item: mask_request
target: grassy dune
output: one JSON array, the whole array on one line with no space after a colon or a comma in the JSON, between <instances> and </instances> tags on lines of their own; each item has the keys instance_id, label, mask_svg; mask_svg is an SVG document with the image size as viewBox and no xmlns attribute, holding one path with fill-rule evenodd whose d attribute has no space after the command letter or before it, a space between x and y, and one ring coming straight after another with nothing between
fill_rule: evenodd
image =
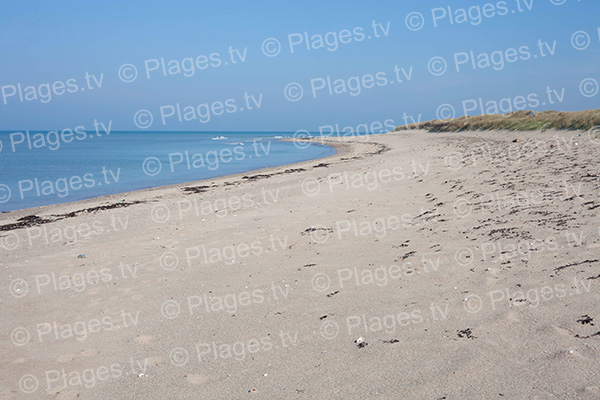
<instances>
[{"instance_id":1,"label":"grassy dune","mask_svg":"<svg viewBox=\"0 0 600 400\"><path fill-rule=\"evenodd\" d=\"M435 120L395 127L394 131L417 129L422 129L433 132L443 132L477 130L500 130L525 131L555 129L564 130L586 130L596 126L600 126L600 109L574 112L542 111L544 112L520 111L511 113L475 116L464 116L459 118L444 120Z\"/></svg>"}]
</instances>

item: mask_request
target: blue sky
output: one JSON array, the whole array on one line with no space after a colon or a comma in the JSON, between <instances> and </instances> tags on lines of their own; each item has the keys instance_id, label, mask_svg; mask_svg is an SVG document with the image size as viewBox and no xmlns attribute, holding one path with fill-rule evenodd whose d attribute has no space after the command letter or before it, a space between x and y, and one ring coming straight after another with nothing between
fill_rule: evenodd
<instances>
[{"instance_id":1,"label":"blue sky","mask_svg":"<svg viewBox=\"0 0 600 400\"><path fill-rule=\"evenodd\" d=\"M454 115L464 115L466 103L470 115L480 114L479 99L486 109L513 107L570 110L597 108L600 94L594 94L594 81L600 81L599 3L591 0L429 1L393 1L212 2L110 1L96 3L76 1L3 3L0 7L0 45L4 59L0 67L0 130L29 129L60 129L82 125L91 130L93 120L113 121L113 129L138 130L134 117L139 110L148 110L154 117L150 130L262 130L275 131L318 130L320 126L338 124L339 128L377 122L398 125L403 123L403 114L424 120L436 118L442 105L450 105ZM164 76L159 68L146 77L145 62L162 58L181 69L185 59L214 55L221 64L195 70L192 77L177 74ZM463 58L472 51L475 58L502 60L506 63L474 68ZM305 91L298 101L287 101L283 90L291 83L299 83ZM162 121L160 109L175 111L176 104L196 110L180 121L176 113ZM330 95L325 87L312 96L311 85L321 86L328 78L347 92ZM447 71L437 77L427 69L432 57L444 57ZM120 67L132 63L138 74L134 82L124 82L119 77ZM281 45L278 54L269 58L263 51L263 41L275 37ZM33 100L21 101L16 90L18 84L29 90ZM45 102L44 84L55 85L60 95L53 93L50 101ZM66 91L60 82L77 81L73 94ZM198 107L204 112L209 108L209 122L200 122ZM390 84L396 65L403 82ZM377 74L385 73L386 85L374 83ZM360 94L351 95L351 86L360 81ZM449 14L459 20L464 14L471 15L466 22L450 21ZM320 48L329 32L329 47L337 50ZM543 56L539 53L538 40L546 43ZM581 93L582 80L586 82L587 97ZM464 61L457 72L455 56ZM305 31L313 48L306 49ZM243 94L254 96L247 104ZM227 50L233 49L235 65ZM552 90L550 101L546 92L549 86ZM378 28L374 37L373 20ZM519 96L528 99L524 106ZM92 89L87 85L86 72Z\"/></svg>"}]
</instances>

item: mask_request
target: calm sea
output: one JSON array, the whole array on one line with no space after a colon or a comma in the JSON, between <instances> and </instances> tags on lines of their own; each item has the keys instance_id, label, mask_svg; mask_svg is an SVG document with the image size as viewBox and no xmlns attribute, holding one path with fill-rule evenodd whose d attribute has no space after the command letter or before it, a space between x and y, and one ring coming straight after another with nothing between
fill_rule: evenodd
<instances>
[{"instance_id":1,"label":"calm sea","mask_svg":"<svg viewBox=\"0 0 600 400\"><path fill-rule=\"evenodd\" d=\"M335 154L333 147L314 144L301 149L290 142L283 142L278 140L292 135L288 133L232 132L111 132L107 135L105 131L44 131L0 132L0 212L87 199L99 196L211 178L319 158Z\"/></svg>"}]
</instances>

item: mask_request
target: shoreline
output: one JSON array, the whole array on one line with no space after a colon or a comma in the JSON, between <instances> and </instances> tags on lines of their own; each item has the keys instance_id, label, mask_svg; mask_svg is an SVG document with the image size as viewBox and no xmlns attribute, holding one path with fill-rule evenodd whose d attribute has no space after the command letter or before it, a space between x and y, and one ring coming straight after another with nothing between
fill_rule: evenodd
<instances>
[{"instance_id":1,"label":"shoreline","mask_svg":"<svg viewBox=\"0 0 600 400\"><path fill-rule=\"evenodd\" d=\"M20 209L0 213L0 233L22 228L18 227L10 229L1 229L5 225L16 224L18 219L34 215L40 217L63 216L70 213L81 212L86 212L87 209L101 207L107 203L114 204L118 201L129 202L139 202L133 205L151 202L165 195L175 195L172 191L177 191L181 194L186 194L182 191L187 187L204 186L208 183L214 184L211 189L231 180L235 180L239 182L244 182L243 177L250 175L272 175L296 168L313 168L312 164L320 161L333 160L328 164L333 164L343 161L343 157L353 152L351 143L357 143L353 141L346 141L339 137L332 139L325 139L321 137L303 140L332 147L336 150L335 154L310 160L287 164L279 166L262 168L239 173L221 176L207 179L154 187L100 196L87 199ZM47 221L30 225L34 226L55 221ZM277 140L290 142L296 139L278 139Z\"/></svg>"},{"instance_id":2,"label":"shoreline","mask_svg":"<svg viewBox=\"0 0 600 400\"><path fill-rule=\"evenodd\" d=\"M147 190L202 181L208 181L220 178L225 176L242 174L272 168L282 167L286 165L296 164L296 162L289 164L290 160L285 158L276 158L263 164L272 164L272 166L261 166L260 163L254 166L248 165L247 160L242 161L237 169L242 171L240 172L212 170L206 175L210 175L216 171L218 176L203 178L204 177L188 176L177 179L177 176L167 177L166 182L163 180L156 181L151 179L142 187L135 187L136 183L134 180L127 185L122 184L115 189L115 193L100 193L92 191L88 193L81 191L75 196L62 198L54 196L46 199L45 196L33 196L24 200L18 198L17 187L11 187L14 194L12 203L9 195L8 203L10 208L15 207L20 208L0 211L0 221L2 221L4 216L11 213L29 210L34 211L48 207L84 202L90 200L106 198L123 194L135 192L141 190ZM306 149L298 148L289 143L289 149L285 151L292 155L292 158L302 159L306 157L311 158L303 161L298 161L297 163L325 158L335 154L335 148L332 146L323 146L320 150L318 146L312 146ZM294 142L284 137L276 137L262 136L249 138L255 142L265 140L269 142ZM48 204L42 204L46 201L53 202ZM95 188L100 185L93 185L92 188ZM309 150L307 156L305 150ZM333 148L333 154L326 154L332 152ZM1 206L5 206L4 202Z\"/></svg>"}]
</instances>

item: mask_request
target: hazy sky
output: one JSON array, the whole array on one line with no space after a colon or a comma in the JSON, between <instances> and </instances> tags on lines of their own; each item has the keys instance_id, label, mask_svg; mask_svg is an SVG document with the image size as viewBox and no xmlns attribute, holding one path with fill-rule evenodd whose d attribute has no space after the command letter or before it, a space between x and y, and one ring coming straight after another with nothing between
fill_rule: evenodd
<instances>
[{"instance_id":1,"label":"hazy sky","mask_svg":"<svg viewBox=\"0 0 600 400\"><path fill-rule=\"evenodd\" d=\"M598 108L597 84L600 80L600 3L594 0L420 1L184 1L87 2L79 1L3 2L0 6L0 44L3 61L0 65L0 130L25 129L60 129L82 125L91 130L94 119L113 122L113 129L184 130L317 130L324 125L352 126L379 123L390 126L402 124L404 115L423 120L523 108L574 110Z\"/></svg>"}]
</instances>

